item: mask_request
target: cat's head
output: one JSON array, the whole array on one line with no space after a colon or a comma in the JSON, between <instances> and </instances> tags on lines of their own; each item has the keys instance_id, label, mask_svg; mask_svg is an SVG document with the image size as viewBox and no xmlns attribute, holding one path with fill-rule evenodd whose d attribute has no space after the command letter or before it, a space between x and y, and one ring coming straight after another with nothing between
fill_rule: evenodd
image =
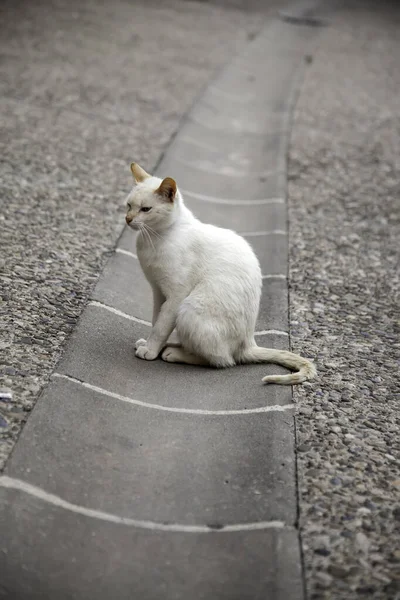
<instances>
[{"instance_id":1,"label":"cat's head","mask_svg":"<svg viewBox=\"0 0 400 600\"><path fill-rule=\"evenodd\" d=\"M175 216L175 206L178 193L176 184L173 179L168 177L162 180L161 179L150 175L136 163L131 163L131 170L135 180L135 184L127 199L127 206L126 223L134 230L146 229L146 226L156 231L170 226L174 220Z\"/></svg>"}]
</instances>

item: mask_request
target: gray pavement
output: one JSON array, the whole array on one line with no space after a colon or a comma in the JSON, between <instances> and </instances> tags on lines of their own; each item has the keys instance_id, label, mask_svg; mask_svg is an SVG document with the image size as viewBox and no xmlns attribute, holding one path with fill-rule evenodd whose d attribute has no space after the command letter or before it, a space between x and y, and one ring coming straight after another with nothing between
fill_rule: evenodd
<instances>
[{"instance_id":1,"label":"gray pavement","mask_svg":"<svg viewBox=\"0 0 400 600\"><path fill-rule=\"evenodd\" d=\"M0 501L5 524L2 533L2 590L5 597L109 598L112 590L120 598L206 599L271 597L277 600L302 600L303 586L297 519L294 438L294 408L289 387L261 386L261 376L278 368L259 364L223 371L134 360L133 341L149 333L150 290L138 268L133 243L125 232L70 340L60 363L28 422L0 481ZM287 235L285 157L292 106L307 54L313 46L316 30L271 19L269 23L212 82L183 123L157 169L157 175L172 175L191 199L192 208L209 221L229 226L259 240L267 256L277 255ZM261 344L288 348L287 252L270 263L263 261L264 289L256 334ZM214 119L203 116L211 105ZM220 131L222 135L210 142L210 134ZM255 143L241 144L242 137ZM226 110L227 98L234 109ZM232 147L227 155L227 139Z\"/></svg>"},{"instance_id":2,"label":"gray pavement","mask_svg":"<svg viewBox=\"0 0 400 600\"><path fill-rule=\"evenodd\" d=\"M400 9L397 3L350 2L331 15L331 25L321 32L318 49L306 73L296 109L290 148L289 176L291 341L295 350L316 357L320 378L316 382L293 391L300 408L297 416L301 530L310 600L353 600L364 598L379 600L398 600L400 596L400 547L399 324L400 138Z\"/></svg>"}]
</instances>

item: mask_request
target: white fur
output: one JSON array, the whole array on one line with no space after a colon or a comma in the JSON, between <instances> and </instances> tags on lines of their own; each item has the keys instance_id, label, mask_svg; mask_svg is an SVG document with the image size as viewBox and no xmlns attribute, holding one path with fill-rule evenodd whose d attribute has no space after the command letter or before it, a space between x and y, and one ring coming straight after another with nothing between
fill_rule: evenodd
<instances>
[{"instance_id":1,"label":"white fur","mask_svg":"<svg viewBox=\"0 0 400 600\"><path fill-rule=\"evenodd\" d=\"M185 206L179 190L170 190L169 196L159 192L162 179L145 175L128 196L127 221L132 228L140 230L137 240L137 255L145 275L153 289L153 327L148 340L137 340L135 356L147 360L157 359L161 351L164 361L227 367L242 363L273 362L293 369L297 373L264 377L264 382L287 384L299 383L316 376L315 367L310 361L290 352L258 347L253 336L259 308L262 284L261 270L257 259L250 245L233 231L200 222ZM181 345L166 344L175 326ZM148 213L140 211L141 206L152 207Z\"/></svg>"}]
</instances>

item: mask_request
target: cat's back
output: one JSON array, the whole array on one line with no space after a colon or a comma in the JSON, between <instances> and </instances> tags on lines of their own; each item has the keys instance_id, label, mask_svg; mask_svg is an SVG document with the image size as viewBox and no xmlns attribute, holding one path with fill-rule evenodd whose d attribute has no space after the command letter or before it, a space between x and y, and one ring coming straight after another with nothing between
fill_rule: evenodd
<instances>
[{"instance_id":1,"label":"cat's back","mask_svg":"<svg viewBox=\"0 0 400 600\"><path fill-rule=\"evenodd\" d=\"M241 256L247 259L258 261L253 250L249 243L241 236L233 230L221 228L213 225L205 224L201 224L202 226L199 232L199 237L204 239L203 241L208 249L214 253L220 254L224 254L228 252L231 256L236 255Z\"/></svg>"},{"instance_id":2,"label":"cat's back","mask_svg":"<svg viewBox=\"0 0 400 600\"><path fill-rule=\"evenodd\" d=\"M261 276L261 273L258 260L250 244L241 236L232 230L222 228L211 225L202 224L197 233L199 244L202 249L202 253L208 265L209 269L215 268L219 273L222 269L246 272L248 275L251 271L257 278Z\"/></svg>"}]
</instances>

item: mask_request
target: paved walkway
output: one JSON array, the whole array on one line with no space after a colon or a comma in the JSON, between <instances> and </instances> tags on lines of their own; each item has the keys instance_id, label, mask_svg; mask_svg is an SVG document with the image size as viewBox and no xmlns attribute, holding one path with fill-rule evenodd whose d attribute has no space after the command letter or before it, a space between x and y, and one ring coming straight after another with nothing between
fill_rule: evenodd
<instances>
[{"instance_id":1,"label":"paved walkway","mask_svg":"<svg viewBox=\"0 0 400 600\"><path fill-rule=\"evenodd\" d=\"M297 520L292 396L290 388L260 385L261 376L278 370L273 366L249 366L223 371L135 360L132 342L149 334L150 292L135 257L132 232L125 230L45 392L40 399L0 480L0 503L5 525L2 529L1 584L4 598L108 598L236 600L267 598L275 600L302 600L303 590ZM191 112L158 167L157 175L175 177L189 206L201 219L236 229L251 241L260 259L265 282L257 334L259 344L288 349L286 154L292 105L305 57L314 41L316 28L274 19L211 84Z\"/></svg>"}]
</instances>

